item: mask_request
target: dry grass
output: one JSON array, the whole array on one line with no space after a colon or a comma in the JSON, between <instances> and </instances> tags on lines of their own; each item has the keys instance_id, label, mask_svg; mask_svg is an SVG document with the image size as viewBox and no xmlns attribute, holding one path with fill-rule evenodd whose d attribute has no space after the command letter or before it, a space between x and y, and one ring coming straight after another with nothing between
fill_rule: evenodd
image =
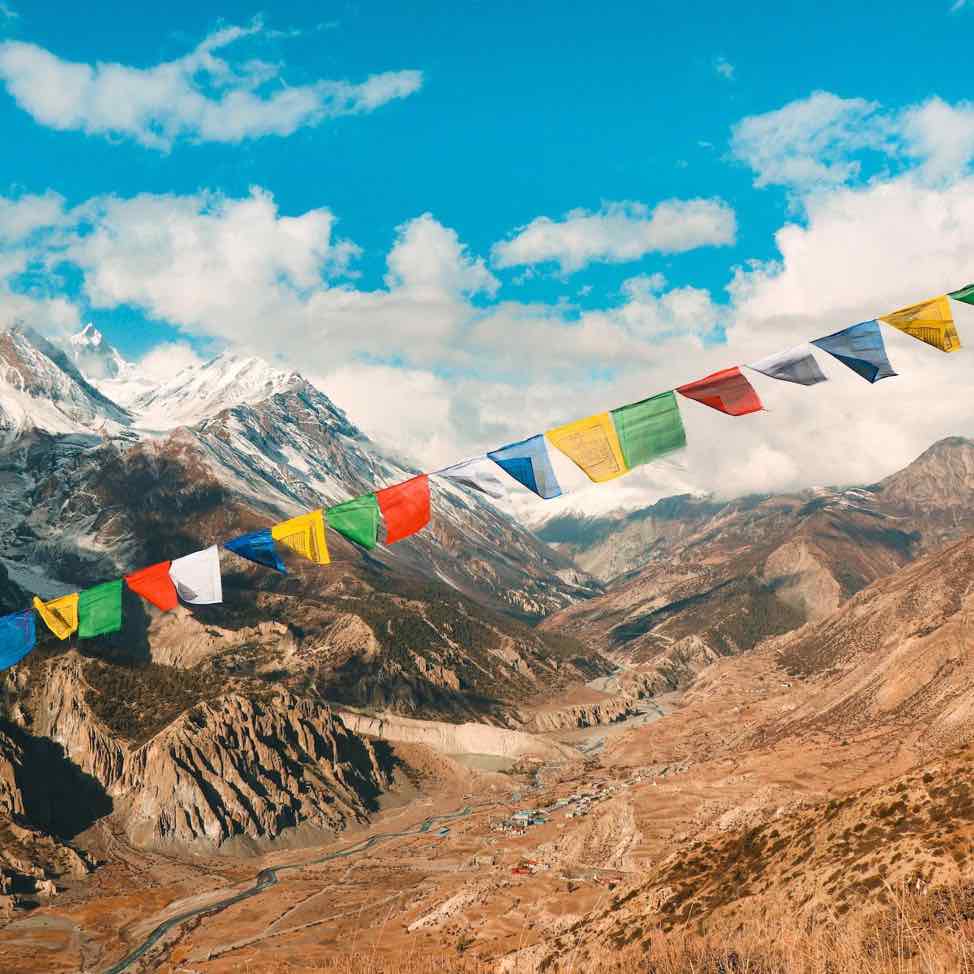
<instances>
[{"instance_id":1,"label":"dry grass","mask_svg":"<svg viewBox=\"0 0 974 974\"><path fill-rule=\"evenodd\" d=\"M974 974L974 887L960 887L920 893L888 889L893 905L883 912L847 917L826 916L806 923L780 914L776 919L758 918L701 934L688 930L675 931L647 930L641 940L622 950L592 942L560 950L559 956L542 962L540 967L527 959L519 965L509 958L506 974L762 974ZM269 963L262 959L243 964L240 970L264 974L305 974L313 971L331 974L495 974L499 961L486 961L452 952L394 954L371 951L303 965L299 962ZM473 940L469 951L477 951Z\"/></svg>"}]
</instances>

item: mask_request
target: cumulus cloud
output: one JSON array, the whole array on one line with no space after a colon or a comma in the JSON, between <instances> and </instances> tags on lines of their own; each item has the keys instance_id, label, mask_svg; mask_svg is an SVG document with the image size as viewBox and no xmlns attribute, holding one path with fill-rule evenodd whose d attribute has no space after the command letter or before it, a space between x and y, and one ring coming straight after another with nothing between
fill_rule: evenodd
<instances>
[{"instance_id":1,"label":"cumulus cloud","mask_svg":"<svg viewBox=\"0 0 974 974\"><path fill-rule=\"evenodd\" d=\"M150 148L167 151L178 140L233 143L269 135L286 136L330 118L371 112L389 102L415 93L422 85L422 73L413 69L375 74L358 83L341 80L321 80L301 85L285 85L281 66L257 59L232 62L217 53L241 39L264 30L258 21L248 27L230 26L212 33L185 56L147 68L100 62L95 64L70 62L37 45L20 41L0 43L0 79L19 106L39 123L60 130L75 130L90 134L129 137Z\"/></svg>"},{"instance_id":2,"label":"cumulus cloud","mask_svg":"<svg viewBox=\"0 0 974 974\"><path fill-rule=\"evenodd\" d=\"M704 246L732 245L736 238L736 218L733 209L721 199L668 199L651 210L647 205L636 202L608 202L597 213L580 209L569 212L561 221L539 216L508 240L495 244L492 253L493 263L500 268L557 261L564 273L575 271L594 261L622 262L636 260L651 252L678 253Z\"/></svg>"},{"instance_id":3,"label":"cumulus cloud","mask_svg":"<svg viewBox=\"0 0 974 974\"><path fill-rule=\"evenodd\" d=\"M176 373L186 368L202 365L204 361L188 343L182 342L164 342L155 346L144 356L138 362L139 371L150 378L160 382L171 378Z\"/></svg>"},{"instance_id":4,"label":"cumulus cloud","mask_svg":"<svg viewBox=\"0 0 974 974\"><path fill-rule=\"evenodd\" d=\"M923 161L925 171L928 177L937 180L949 179L968 166L974 155L974 103L964 101L952 106L936 96L920 105L908 108L900 115L899 126L906 154Z\"/></svg>"},{"instance_id":5,"label":"cumulus cloud","mask_svg":"<svg viewBox=\"0 0 974 974\"><path fill-rule=\"evenodd\" d=\"M974 156L974 104L963 101L952 105L937 97L897 110L887 110L878 103L855 98L846 99L827 92L816 92L804 99L796 100L775 111L744 118L732 128L731 154L754 170L756 186L782 185L803 196L813 190L828 189L856 181L862 174L862 161L870 151L886 166L905 171L911 163L920 165L916 174L932 182L949 181L968 169ZM880 178L889 177L880 165Z\"/></svg>"},{"instance_id":6,"label":"cumulus cloud","mask_svg":"<svg viewBox=\"0 0 974 974\"><path fill-rule=\"evenodd\" d=\"M381 285L366 290L353 275L359 248L338 233L336 217L326 208L284 216L271 195L259 189L240 199L211 194L98 198L70 211L47 200L51 231L49 266L64 260L79 277L85 302L100 309L134 306L186 333L286 363L310 376L375 437L411 455L428 468L544 430L552 425L638 399L731 365L743 363L963 284L974 277L974 178L962 167L934 181L924 171L931 154L924 150L914 171L853 186L818 187L775 236L776 259L744 265L733 274L725 303L701 288L671 287L661 275L633 275L599 307L509 300L481 255L471 252L457 232L426 213L397 227ZM832 381L809 389L750 375L769 411L741 419L729 418L693 401L682 404L690 444L684 471L653 464L620 482L592 490L600 509L647 500L675 490L709 490L721 495L789 489L814 483L872 482L905 463L942 435L974 431L968 348L950 357L890 329L886 341L899 376L872 386L824 354L819 360ZM5 223L22 239L1 254L44 248L39 202ZM65 323L78 315L71 303L49 304L8 291L0 294L0 316L19 301L23 310ZM957 304L958 326L965 344L974 347L974 309Z\"/></svg>"},{"instance_id":7,"label":"cumulus cloud","mask_svg":"<svg viewBox=\"0 0 974 974\"><path fill-rule=\"evenodd\" d=\"M7 245L23 242L39 229L48 230L61 222L64 215L64 200L59 194L49 191L43 194L27 194L14 198L0 197L0 244Z\"/></svg>"},{"instance_id":8,"label":"cumulus cloud","mask_svg":"<svg viewBox=\"0 0 974 974\"><path fill-rule=\"evenodd\" d=\"M887 146L890 135L889 124L882 114L878 103L859 98L842 98L831 93L819 91L806 98L794 101L777 110L744 118L732 128L731 146L732 154L755 171L755 186L782 185L803 190L818 186L840 185L859 173L860 164L853 155L867 149L882 150Z\"/></svg>"}]
</instances>

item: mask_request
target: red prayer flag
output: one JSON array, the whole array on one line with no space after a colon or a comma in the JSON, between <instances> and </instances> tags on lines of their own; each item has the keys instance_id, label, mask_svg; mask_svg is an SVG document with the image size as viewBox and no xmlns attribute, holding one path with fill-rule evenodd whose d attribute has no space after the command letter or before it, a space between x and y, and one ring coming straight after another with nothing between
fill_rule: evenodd
<instances>
[{"instance_id":1,"label":"red prayer flag","mask_svg":"<svg viewBox=\"0 0 974 974\"><path fill-rule=\"evenodd\" d=\"M139 570L124 577L128 587L145 599L164 611L168 611L176 607L178 601L176 588L169 574L171 562L165 561Z\"/></svg>"},{"instance_id":2,"label":"red prayer flag","mask_svg":"<svg viewBox=\"0 0 974 974\"><path fill-rule=\"evenodd\" d=\"M704 378L678 387L677 391L686 397L700 402L729 415L738 416L762 410L763 406L756 391L738 367L733 367L712 374Z\"/></svg>"},{"instance_id":3,"label":"red prayer flag","mask_svg":"<svg viewBox=\"0 0 974 974\"><path fill-rule=\"evenodd\" d=\"M427 525L430 519L430 493L427 475L422 474L407 481L376 492L376 496L386 527L386 544L391 544L417 532Z\"/></svg>"}]
</instances>

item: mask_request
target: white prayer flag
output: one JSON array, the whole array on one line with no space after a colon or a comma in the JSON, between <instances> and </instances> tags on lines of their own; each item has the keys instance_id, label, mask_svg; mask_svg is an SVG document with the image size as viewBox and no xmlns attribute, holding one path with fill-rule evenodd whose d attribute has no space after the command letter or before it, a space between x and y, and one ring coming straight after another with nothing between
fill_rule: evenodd
<instances>
[{"instance_id":1,"label":"white prayer flag","mask_svg":"<svg viewBox=\"0 0 974 974\"><path fill-rule=\"evenodd\" d=\"M827 380L810 349L807 345L799 345L787 351L774 354L748 365L748 367L755 371L776 379L810 386Z\"/></svg>"},{"instance_id":2,"label":"white prayer flag","mask_svg":"<svg viewBox=\"0 0 974 974\"><path fill-rule=\"evenodd\" d=\"M471 458L437 471L436 475L473 488L495 498L504 498L507 493L506 485L497 471L496 466L483 456Z\"/></svg>"},{"instance_id":3,"label":"white prayer flag","mask_svg":"<svg viewBox=\"0 0 974 974\"><path fill-rule=\"evenodd\" d=\"M172 561L169 572L180 598L186 603L198 605L222 603L222 582L218 547L215 545Z\"/></svg>"}]
</instances>

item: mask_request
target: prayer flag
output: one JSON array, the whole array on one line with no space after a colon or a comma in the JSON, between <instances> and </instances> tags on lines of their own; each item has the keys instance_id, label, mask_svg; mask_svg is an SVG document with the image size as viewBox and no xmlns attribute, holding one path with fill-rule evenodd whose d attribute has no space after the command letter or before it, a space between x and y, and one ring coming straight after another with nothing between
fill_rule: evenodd
<instances>
[{"instance_id":1,"label":"prayer flag","mask_svg":"<svg viewBox=\"0 0 974 974\"><path fill-rule=\"evenodd\" d=\"M50 631L59 639L64 640L78 629L78 612L79 594L75 592L47 602L42 602L36 595L33 599L33 605Z\"/></svg>"},{"instance_id":2,"label":"prayer flag","mask_svg":"<svg viewBox=\"0 0 974 974\"><path fill-rule=\"evenodd\" d=\"M375 494L369 493L328 508L326 513L327 525L351 541L368 549L373 549L377 545L380 514Z\"/></svg>"},{"instance_id":3,"label":"prayer flag","mask_svg":"<svg viewBox=\"0 0 974 974\"><path fill-rule=\"evenodd\" d=\"M771 355L749 365L748 367L769 377L808 386L828 380L807 345L801 345L787 351Z\"/></svg>"},{"instance_id":4,"label":"prayer flag","mask_svg":"<svg viewBox=\"0 0 974 974\"><path fill-rule=\"evenodd\" d=\"M179 596L184 602L197 605L222 603L222 582L218 547L214 545L172 561L169 573Z\"/></svg>"},{"instance_id":5,"label":"prayer flag","mask_svg":"<svg viewBox=\"0 0 974 974\"><path fill-rule=\"evenodd\" d=\"M594 482L604 482L620 476L627 471L616 429L608 412L598 414L551 429L545 435L550 442L573 461Z\"/></svg>"},{"instance_id":6,"label":"prayer flag","mask_svg":"<svg viewBox=\"0 0 974 974\"><path fill-rule=\"evenodd\" d=\"M957 351L960 347L960 340L954 323L952 310L947 296L943 295L924 302L904 308L882 317L879 320L945 352Z\"/></svg>"},{"instance_id":7,"label":"prayer flag","mask_svg":"<svg viewBox=\"0 0 974 974\"><path fill-rule=\"evenodd\" d=\"M948 294L948 297L969 304L974 304L974 284L970 284L962 288Z\"/></svg>"},{"instance_id":8,"label":"prayer flag","mask_svg":"<svg viewBox=\"0 0 974 974\"><path fill-rule=\"evenodd\" d=\"M426 526L430 519L430 493L427 475L422 474L404 482L376 492L376 499L383 516L386 527L385 544L392 544L417 532Z\"/></svg>"},{"instance_id":9,"label":"prayer flag","mask_svg":"<svg viewBox=\"0 0 974 974\"><path fill-rule=\"evenodd\" d=\"M613 410L611 414L617 433L625 463L629 469L647 463L672 451L686 446L686 438L677 400L674 392L670 391Z\"/></svg>"},{"instance_id":10,"label":"prayer flag","mask_svg":"<svg viewBox=\"0 0 974 974\"><path fill-rule=\"evenodd\" d=\"M493 466L484 455L468 459L437 471L436 475L473 488L494 498L503 498L507 492L505 485Z\"/></svg>"},{"instance_id":11,"label":"prayer flag","mask_svg":"<svg viewBox=\"0 0 974 974\"><path fill-rule=\"evenodd\" d=\"M271 535L274 540L282 543L300 555L318 564L329 565L330 559L325 536L325 525L322 509L311 512L279 523L271 527Z\"/></svg>"},{"instance_id":12,"label":"prayer flag","mask_svg":"<svg viewBox=\"0 0 974 974\"><path fill-rule=\"evenodd\" d=\"M7 669L22 660L36 645L36 626L34 609L23 611L0 617L0 670Z\"/></svg>"},{"instance_id":13,"label":"prayer flag","mask_svg":"<svg viewBox=\"0 0 974 974\"><path fill-rule=\"evenodd\" d=\"M82 591L79 596L78 608L79 626L78 632L79 638L91 638L118 631L122 625L122 579L117 579Z\"/></svg>"},{"instance_id":14,"label":"prayer flag","mask_svg":"<svg viewBox=\"0 0 974 974\"><path fill-rule=\"evenodd\" d=\"M277 551L275 542L269 529L265 528L254 532L247 533L224 543L225 547L242 557L253 562L285 574L287 570Z\"/></svg>"},{"instance_id":15,"label":"prayer flag","mask_svg":"<svg viewBox=\"0 0 974 974\"><path fill-rule=\"evenodd\" d=\"M176 589L170 576L171 561L164 561L137 571L125 576L125 581L130 589L163 611L169 611L175 608L178 603L178 599Z\"/></svg>"},{"instance_id":16,"label":"prayer flag","mask_svg":"<svg viewBox=\"0 0 974 974\"><path fill-rule=\"evenodd\" d=\"M733 416L744 415L762 410L763 406L756 392L739 368L735 366L712 374L702 379L678 387L677 391L686 397L703 403L717 410Z\"/></svg>"},{"instance_id":17,"label":"prayer flag","mask_svg":"<svg viewBox=\"0 0 974 974\"><path fill-rule=\"evenodd\" d=\"M558 496L562 493L553 469L544 435L538 434L532 437L487 453L487 456L518 482L543 498L550 499Z\"/></svg>"},{"instance_id":18,"label":"prayer flag","mask_svg":"<svg viewBox=\"0 0 974 974\"><path fill-rule=\"evenodd\" d=\"M828 336L814 340L812 344L824 350L871 383L896 375L888 359L880 328L876 319L854 325Z\"/></svg>"}]
</instances>

